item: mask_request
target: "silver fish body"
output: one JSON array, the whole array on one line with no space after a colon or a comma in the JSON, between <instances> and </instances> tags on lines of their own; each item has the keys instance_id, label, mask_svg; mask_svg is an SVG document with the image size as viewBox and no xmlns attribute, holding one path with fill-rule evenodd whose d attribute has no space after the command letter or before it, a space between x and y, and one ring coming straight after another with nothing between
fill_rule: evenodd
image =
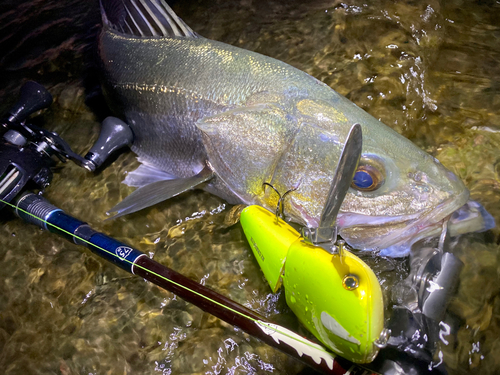
<instances>
[{"instance_id":1,"label":"silver fish body","mask_svg":"<svg viewBox=\"0 0 500 375\"><path fill-rule=\"evenodd\" d=\"M140 37L128 35L105 26L100 37L99 49L106 77L105 91L113 109L123 116L132 128L135 136L133 149L144 163L180 178L190 177L201 171L207 162L216 175L204 188L232 203L258 204L274 211L279 197L270 189L265 189L263 182L271 183L281 193L296 188L285 200L285 214L293 221L309 226L317 226L340 154L351 125L361 123L363 134L363 152L359 168L370 173L376 181L371 188L351 188L344 201L337 222L342 236L353 248L370 250L391 249L391 255L405 255L412 243L441 226L441 221L467 202L468 192L463 183L434 158L321 82L301 71L275 59L202 37Z\"/></svg>"},{"instance_id":2,"label":"silver fish body","mask_svg":"<svg viewBox=\"0 0 500 375\"><path fill-rule=\"evenodd\" d=\"M125 115L135 133L134 151L146 162L179 177L187 177L199 170L207 156L197 124L200 120L232 110L246 108L252 99L258 104L265 104L268 100L282 101L299 94L305 98L309 97L326 100L344 99L327 86L309 75L275 59L205 38L132 38L107 29L100 35L100 52L106 74L107 96L117 111Z\"/></svg>"}]
</instances>

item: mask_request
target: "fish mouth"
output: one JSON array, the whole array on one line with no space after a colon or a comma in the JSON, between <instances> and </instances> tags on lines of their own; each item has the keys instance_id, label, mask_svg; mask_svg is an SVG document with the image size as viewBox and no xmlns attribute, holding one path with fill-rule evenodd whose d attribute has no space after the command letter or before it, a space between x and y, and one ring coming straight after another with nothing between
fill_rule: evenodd
<instances>
[{"instance_id":1,"label":"fish mouth","mask_svg":"<svg viewBox=\"0 0 500 375\"><path fill-rule=\"evenodd\" d=\"M469 191L465 189L457 195L447 199L425 214L420 213L409 215L404 215L392 217L384 216L370 216L358 214L339 214L338 221L341 236L355 249L373 251L381 251L387 249L391 249L386 253L395 254L391 256L404 256L409 252L411 245L422 238L434 236L439 234L441 230L443 220L448 219L451 214L466 204L469 197Z\"/></svg>"}]
</instances>

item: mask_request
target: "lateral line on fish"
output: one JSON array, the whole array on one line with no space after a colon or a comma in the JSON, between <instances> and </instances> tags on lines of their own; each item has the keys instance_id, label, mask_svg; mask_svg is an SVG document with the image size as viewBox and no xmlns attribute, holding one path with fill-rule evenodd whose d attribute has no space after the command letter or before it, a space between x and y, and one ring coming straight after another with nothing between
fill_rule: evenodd
<instances>
[{"instance_id":1,"label":"lateral line on fish","mask_svg":"<svg viewBox=\"0 0 500 375\"><path fill-rule=\"evenodd\" d=\"M190 98L194 100L202 100L207 101L223 106L229 106L230 104L224 101L217 101L207 97L195 91L181 88L174 86L170 86L155 84L140 84L127 82L125 83L115 83L112 85L116 88L131 89L135 89L139 91L148 91L154 93L173 93L182 95L187 98Z\"/></svg>"}]
</instances>

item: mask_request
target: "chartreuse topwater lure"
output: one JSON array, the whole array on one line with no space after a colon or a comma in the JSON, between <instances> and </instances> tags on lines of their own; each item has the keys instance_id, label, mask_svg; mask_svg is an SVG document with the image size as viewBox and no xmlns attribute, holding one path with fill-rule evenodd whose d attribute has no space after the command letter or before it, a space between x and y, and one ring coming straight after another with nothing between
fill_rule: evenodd
<instances>
[{"instance_id":1,"label":"chartreuse topwater lure","mask_svg":"<svg viewBox=\"0 0 500 375\"><path fill-rule=\"evenodd\" d=\"M249 206L242 211L240 221L251 247L273 292L284 286L287 303L307 329L326 346L345 358L358 363L369 363L375 358L387 332L384 328L383 301L380 285L374 273L360 258L344 250L344 243L339 241L336 247L337 233L335 222L341 205L352 181L360 158L362 145L362 130L357 123L351 129L339 159L318 228L304 228L302 236L279 216L283 216L283 201L288 192L279 199L276 215L257 205Z\"/></svg>"},{"instance_id":2,"label":"chartreuse topwater lure","mask_svg":"<svg viewBox=\"0 0 500 375\"><path fill-rule=\"evenodd\" d=\"M331 254L321 247L307 243L299 233L283 220L260 206L252 205L242 211L240 221L250 245L271 288L275 293L283 284L287 304L310 332L326 346L345 358L357 363L371 362L378 352L378 340L384 328L383 299L380 285L373 271L358 257L347 251Z\"/></svg>"}]
</instances>

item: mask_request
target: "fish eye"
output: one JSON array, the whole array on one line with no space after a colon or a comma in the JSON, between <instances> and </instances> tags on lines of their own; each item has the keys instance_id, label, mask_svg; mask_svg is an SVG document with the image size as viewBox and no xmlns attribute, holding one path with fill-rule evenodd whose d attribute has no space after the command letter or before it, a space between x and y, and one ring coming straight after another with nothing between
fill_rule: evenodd
<instances>
[{"instance_id":1,"label":"fish eye","mask_svg":"<svg viewBox=\"0 0 500 375\"><path fill-rule=\"evenodd\" d=\"M373 191L377 189L382 185L384 181L384 177L380 169L370 163L369 164L361 160L357 170L356 171L353 178L352 187L357 190L362 191Z\"/></svg>"},{"instance_id":2,"label":"fish eye","mask_svg":"<svg viewBox=\"0 0 500 375\"><path fill-rule=\"evenodd\" d=\"M351 274L349 274L345 276L342 283L344 288L349 291L355 290L359 285L359 279L357 275Z\"/></svg>"}]
</instances>

